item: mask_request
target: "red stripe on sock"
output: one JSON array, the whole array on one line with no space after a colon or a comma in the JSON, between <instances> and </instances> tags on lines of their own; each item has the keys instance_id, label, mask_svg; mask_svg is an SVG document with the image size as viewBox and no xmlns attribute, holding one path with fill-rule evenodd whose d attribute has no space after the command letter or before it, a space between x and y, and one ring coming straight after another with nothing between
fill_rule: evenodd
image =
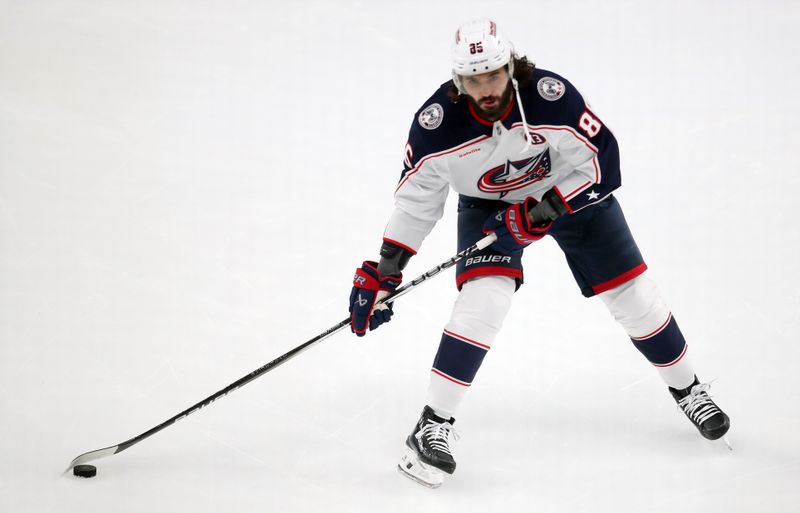
<instances>
[{"instance_id":1,"label":"red stripe on sock","mask_svg":"<svg viewBox=\"0 0 800 513\"><path fill-rule=\"evenodd\" d=\"M666 321L658 328L654 331L649 334L639 337L629 337L635 341L642 341L652 337L664 330L671 320L672 316L671 311L668 316Z\"/></svg>"},{"instance_id":2,"label":"red stripe on sock","mask_svg":"<svg viewBox=\"0 0 800 513\"><path fill-rule=\"evenodd\" d=\"M450 331L444 329L444 333L463 342L479 347L488 351L490 348L490 346L476 341Z\"/></svg>"},{"instance_id":3,"label":"red stripe on sock","mask_svg":"<svg viewBox=\"0 0 800 513\"><path fill-rule=\"evenodd\" d=\"M683 358L686 353L688 348L688 344L686 344L683 349L682 353L674 360L673 361L666 364L654 364L654 366L664 368L672 366L676 364Z\"/></svg>"},{"instance_id":4,"label":"red stripe on sock","mask_svg":"<svg viewBox=\"0 0 800 513\"><path fill-rule=\"evenodd\" d=\"M469 387L471 384L456 379L434 368L432 368L432 372L443 378L462 386Z\"/></svg>"}]
</instances>

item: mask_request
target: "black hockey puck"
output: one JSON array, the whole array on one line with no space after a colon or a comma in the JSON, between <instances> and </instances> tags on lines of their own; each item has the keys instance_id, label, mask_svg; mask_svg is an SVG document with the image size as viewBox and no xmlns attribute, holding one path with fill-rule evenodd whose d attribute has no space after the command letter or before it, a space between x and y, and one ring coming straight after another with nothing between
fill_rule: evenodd
<instances>
[{"instance_id":1,"label":"black hockey puck","mask_svg":"<svg viewBox=\"0 0 800 513\"><path fill-rule=\"evenodd\" d=\"M97 471L96 467L92 465L76 465L73 469L73 474L80 477L89 478L96 476Z\"/></svg>"}]
</instances>

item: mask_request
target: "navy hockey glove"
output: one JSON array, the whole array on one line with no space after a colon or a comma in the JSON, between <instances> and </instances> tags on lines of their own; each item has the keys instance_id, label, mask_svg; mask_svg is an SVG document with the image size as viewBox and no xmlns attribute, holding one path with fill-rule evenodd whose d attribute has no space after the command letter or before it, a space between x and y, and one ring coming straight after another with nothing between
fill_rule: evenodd
<instances>
[{"instance_id":1,"label":"navy hockey glove","mask_svg":"<svg viewBox=\"0 0 800 513\"><path fill-rule=\"evenodd\" d=\"M356 270L353 286L350 296L351 331L360 337L365 335L368 327L371 331L391 319L393 312L391 303L381 305L377 308L373 309L376 302L396 289L402 281L402 273L388 276L381 276L378 271L378 263L371 261L365 261L360 268Z\"/></svg>"},{"instance_id":2,"label":"navy hockey glove","mask_svg":"<svg viewBox=\"0 0 800 513\"><path fill-rule=\"evenodd\" d=\"M531 225L526 212L537 203L535 199L529 197L522 203L515 204L497 212L486 220L483 227L483 232L487 234L493 231L498 238L491 246L491 248L504 254L509 254L520 250L543 237L553 222L536 227Z\"/></svg>"},{"instance_id":3,"label":"navy hockey glove","mask_svg":"<svg viewBox=\"0 0 800 513\"><path fill-rule=\"evenodd\" d=\"M483 228L484 233L494 232L498 238L490 247L506 255L520 250L545 236L555 220L568 212L568 208L553 189L543 195L542 201L538 202L532 197L526 198L524 202L512 205L498 212L485 221Z\"/></svg>"}]
</instances>

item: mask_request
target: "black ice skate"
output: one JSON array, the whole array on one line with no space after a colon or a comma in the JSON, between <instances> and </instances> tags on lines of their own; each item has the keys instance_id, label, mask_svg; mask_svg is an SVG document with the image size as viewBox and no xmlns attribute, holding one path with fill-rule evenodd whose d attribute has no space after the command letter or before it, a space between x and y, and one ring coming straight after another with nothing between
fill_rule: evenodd
<instances>
[{"instance_id":1,"label":"black ice skate","mask_svg":"<svg viewBox=\"0 0 800 513\"><path fill-rule=\"evenodd\" d=\"M455 471L456 465L450 446L451 436L455 441L458 437L453 427L455 418L447 420L437 416L431 407L425 406L421 416L412 433L406 439L406 452L398 465L398 469L401 473L423 485L433 488L439 487L443 483L444 473L451 474Z\"/></svg>"},{"instance_id":2,"label":"black ice skate","mask_svg":"<svg viewBox=\"0 0 800 513\"><path fill-rule=\"evenodd\" d=\"M696 376L694 382L688 387L680 390L669 387L670 392L680 408L698 429L703 437L710 440L716 440L722 438L730 450L731 446L725 436L730 426L729 417L713 402L707 392L710 387L709 383L701 383Z\"/></svg>"}]
</instances>

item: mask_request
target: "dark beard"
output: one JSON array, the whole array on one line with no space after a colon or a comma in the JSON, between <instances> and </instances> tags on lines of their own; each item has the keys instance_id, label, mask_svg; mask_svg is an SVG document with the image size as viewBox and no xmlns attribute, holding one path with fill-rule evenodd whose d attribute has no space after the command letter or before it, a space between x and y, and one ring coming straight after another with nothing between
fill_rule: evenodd
<instances>
[{"instance_id":1,"label":"dark beard","mask_svg":"<svg viewBox=\"0 0 800 513\"><path fill-rule=\"evenodd\" d=\"M472 96L467 96L470 102L481 117L492 122L499 120L502 115L508 107L511 101L513 93L513 88L510 81L500 97L490 97L499 100L493 107L482 107L479 102L488 99L489 97L480 98L478 102Z\"/></svg>"}]
</instances>

